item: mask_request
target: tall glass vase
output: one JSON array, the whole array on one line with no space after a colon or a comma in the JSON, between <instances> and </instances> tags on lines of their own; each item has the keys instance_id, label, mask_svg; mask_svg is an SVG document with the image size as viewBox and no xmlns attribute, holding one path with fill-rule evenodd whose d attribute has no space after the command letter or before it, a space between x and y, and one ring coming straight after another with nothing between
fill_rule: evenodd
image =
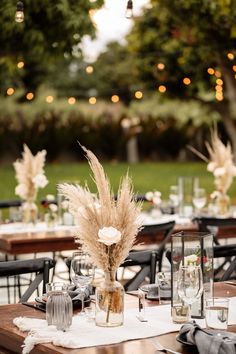
<instances>
[{"instance_id":1,"label":"tall glass vase","mask_svg":"<svg viewBox=\"0 0 236 354\"><path fill-rule=\"evenodd\" d=\"M27 201L23 203L22 209L22 213L23 223L28 224L33 223L31 224L35 224L37 222L38 214L38 209L37 204L31 201Z\"/></svg>"},{"instance_id":2,"label":"tall glass vase","mask_svg":"<svg viewBox=\"0 0 236 354\"><path fill-rule=\"evenodd\" d=\"M95 321L97 326L106 327L114 327L123 325L124 309L124 289L121 283L115 280L115 272L106 272L104 281L99 284L96 288L96 312Z\"/></svg>"}]
</instances>

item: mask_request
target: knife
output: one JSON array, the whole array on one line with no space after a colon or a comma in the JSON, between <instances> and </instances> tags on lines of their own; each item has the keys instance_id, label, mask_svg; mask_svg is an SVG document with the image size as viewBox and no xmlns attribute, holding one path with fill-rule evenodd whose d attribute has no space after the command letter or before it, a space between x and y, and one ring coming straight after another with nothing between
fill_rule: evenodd
<instances>
[{"instance_id":1,"label":"knife","mask_svg":"<svg viewBox=\"0 0 236 354\"><path fill-rule=\"evenodd\" d=\"M46 308L43 306L39 304L34 304L26 302L22 302L21 304L27 306L41 311L46 312Z\"/></svg>"}]
</instances>

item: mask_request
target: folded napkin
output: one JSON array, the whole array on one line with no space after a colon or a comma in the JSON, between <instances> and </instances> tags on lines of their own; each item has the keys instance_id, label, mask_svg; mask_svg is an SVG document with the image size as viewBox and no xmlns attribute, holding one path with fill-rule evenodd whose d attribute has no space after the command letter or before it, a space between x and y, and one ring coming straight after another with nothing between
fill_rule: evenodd
<instances>
[{"instance_id":1,"label":"folded napkin","mask_svg":"<svg viewBox=\"0 0 236 354\"><path fill-rule=\"evenodd\" d=\"M218 331L203 330L199 325L194 322L185 324L181 328L179 334L177 338L180 342L191 345L196 345L199 352L199 354L236 354L236 334L228 332Z\"/></svg>"},{"instance_id":2,"label":"folded napkin","mask_svg":"<svg viewBox=\"0 0 236 354\"><path fill-rule=\"evenodd\" d=\"M72 299L73 302L79 300L81 301L82 297L82 294L80 288L77 287L73 285L70 285L68 291L68 293ZM85 300L88 299L91 292L89 288L90 287L87 287L84 292L84 298Z\"/></svg>"}]
</instances>

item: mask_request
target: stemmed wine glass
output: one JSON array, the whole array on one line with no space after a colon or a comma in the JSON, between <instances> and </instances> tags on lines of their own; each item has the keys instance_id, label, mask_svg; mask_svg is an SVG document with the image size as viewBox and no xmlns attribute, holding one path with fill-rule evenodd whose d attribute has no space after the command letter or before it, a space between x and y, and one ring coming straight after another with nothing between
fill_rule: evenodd
<instances>
[{"instance_id":1,"label":"stemmed wine glass","mask_svg":"<svg viewBox=\"0 0 236 354\"><path fill-rule=\"evenodd\" d=\"M203 279L201 267L198 265L189 265L187 266L180 266L178 273L177 284L177 289L179 297L186 303L188 304L189 308L189 314L191 310L191 305L198 300L201 296L203 292Z\"/></svg>"},{"instance_id":2,"label":"stemmed wine glass","mask_svg":"<svg viewBox=\"0 0 236 354\"><path fill-rule=\"evenodd\" d=\"M207 199L206 197L206 193L205 189L201 188L195 188L193 194L193 204L196 209L197 213L198 214L199 214L201 209L205 206Z\"/></svg>"},{"instance_id":3,"label":"stemmed wine glass","mask_svg":"<svg viewBox=\"0 0 236 354\"><path fill-rule=\"evenodd\" d=\"M83 315L85 314L84 305L85 291L88 286L92 281L94 277L94 273L95 269L93 264L89 255L81 250L73 253L71 263L70 271L70 275L71 279L75 285L79 287L81 292L81 298L82 306L80 314Z\"/></svg>"}]
</instances>

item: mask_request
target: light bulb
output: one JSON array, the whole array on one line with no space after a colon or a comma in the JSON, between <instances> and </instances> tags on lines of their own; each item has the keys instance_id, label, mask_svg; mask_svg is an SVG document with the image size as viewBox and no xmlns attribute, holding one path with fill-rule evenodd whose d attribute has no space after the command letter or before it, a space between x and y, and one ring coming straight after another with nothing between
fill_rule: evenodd
<instances>
[{"instance_id":1,"label":"light bulb","mask_svg":"<svg viewBox=\"0 0 236 354\"><path fill-rule=\"evenodd\" d=\"M16 6L15 21L19 23L20 23L24 21L24 7L23 2L19 1L18 1Z\"/></svg>"},{"instance_id":2,"label":"light bulb","mask_svg":"<svg viewBox=\"0 0 236 354\"><path fill-rule=\"evenodd\" d=\"M132 0L128 0L126 9L125 16L128 20L129 19L133 17L133 4Z\"/></svg>"}]
</instances>

